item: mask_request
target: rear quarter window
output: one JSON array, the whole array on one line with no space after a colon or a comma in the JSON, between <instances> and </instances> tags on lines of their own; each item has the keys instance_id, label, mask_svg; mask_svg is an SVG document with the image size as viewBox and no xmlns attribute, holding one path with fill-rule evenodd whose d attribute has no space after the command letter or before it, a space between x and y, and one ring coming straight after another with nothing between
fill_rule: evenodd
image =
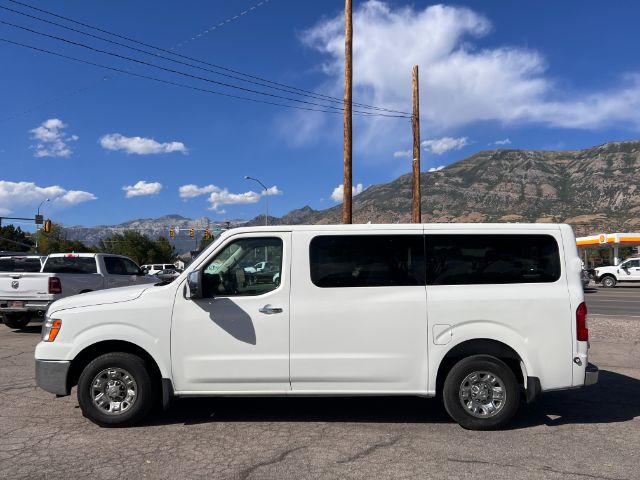
<instances>
[{"instance_id":1,"label":"rear quarter window","mask_svg":"<svg viewBox=\"0 0 640 480\"><path fill-rule=\"evenodd\" d=\"M446 234L440 235L432 234L426 236L426 273L428 285L452 285L538 283L556 282L560 277L561 271L559 249L557 242L553 236L542 234L523 235L511 234Z\"/></svg>"}]
</instances>

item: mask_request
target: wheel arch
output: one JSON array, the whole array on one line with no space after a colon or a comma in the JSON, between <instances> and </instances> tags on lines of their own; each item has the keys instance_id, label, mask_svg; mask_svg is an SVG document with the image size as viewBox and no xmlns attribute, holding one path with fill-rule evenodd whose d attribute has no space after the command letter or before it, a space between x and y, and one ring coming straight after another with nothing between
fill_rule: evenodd
<instances>
[{"instance_id":1,"label":"wheel arch","mask_svg":"<svg viewBox=\"0 0 640 480\"><path fill-rule=\"evenodd\" d=\"M136 344L131 342L120 340L105 340L89 345L79 352L72 361L67 376L67 386L69 390L78 383L78 380L83 369L94 359L103 354L113 352L121 352L130 353L138 356L144 360L150 368L152 376L156 377L159 382L162 378L161 370L157 361L148 351Z\"/></svg>"},{"instance_id":2,"label":"wheel arch","mask_svg":"<svg viewBox=\"0 0 640 480\"><path fill-rule=\"evenodd\" d=\"M476 338L474 339L469 339L457 344L448 350L441 360L436 375L436 393L441 392L446 376L454 365L462 359L474 355L491 355L503 361L513 372L519 384L524 385L527 377L527 373L525 361L519 353L513 348L505 343L497 340L486 338Z\"/></svg>"}]
</instances>

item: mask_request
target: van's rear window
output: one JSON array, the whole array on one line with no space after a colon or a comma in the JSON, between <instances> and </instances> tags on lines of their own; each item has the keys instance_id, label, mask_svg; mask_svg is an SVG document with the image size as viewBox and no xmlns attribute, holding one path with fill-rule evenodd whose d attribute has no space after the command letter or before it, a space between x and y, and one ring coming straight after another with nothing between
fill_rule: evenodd
<instances>
[{"instance_id":1,"label":"van's rear window","mask_svg":"<svg viewBox=\"0 0 640 480\"><path fill-rule=\"evenodd\" d=\"M554 282L560 278L561 270L558 245L553 236L541 234L524 235L504 234L431 234L426 236L426 272L428 285L453 285L531 283Z\"/></svg>"},{"instance_id":2,"label":"van's rear window","mask_svg":"<svg viewBox=\"0 0 640 480\"><path fill-rule=\"evenodd\" d=\"M408 286L424 285L424 239L422 235L348 235L330 236L317 236L310 243L310 260L311 280L316 286L324 288Z\"/></svg>"}]
</instances>

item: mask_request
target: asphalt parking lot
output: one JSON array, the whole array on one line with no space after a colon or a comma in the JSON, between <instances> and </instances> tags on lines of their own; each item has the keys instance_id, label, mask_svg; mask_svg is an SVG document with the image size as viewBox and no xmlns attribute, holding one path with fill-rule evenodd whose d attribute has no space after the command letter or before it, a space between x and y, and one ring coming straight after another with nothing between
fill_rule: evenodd
<instances>
[{"instance_id":1,"label":"asphalt parking lot","mask_svg":"<svg viewBox=\"0 0 640 480\"><path fill-rule=\"evenodd\" d=\"M600 382L594 387L544 394L534 406L523 408L511 429L497 432L467 432L449 420L438 400L413 398L349 398L195 399L178 401L168 413L154 415L145 425L127 429L101 429L83 418L74 395L58 399L35 387L33 353L41 327L36 324L16 332L0 325L0 476L7 478L199 478L422 478L627 479L637 479L640 462L640 321L600 317L591 320L592 358L601 368Z\"/></svg>"}]
</instances>

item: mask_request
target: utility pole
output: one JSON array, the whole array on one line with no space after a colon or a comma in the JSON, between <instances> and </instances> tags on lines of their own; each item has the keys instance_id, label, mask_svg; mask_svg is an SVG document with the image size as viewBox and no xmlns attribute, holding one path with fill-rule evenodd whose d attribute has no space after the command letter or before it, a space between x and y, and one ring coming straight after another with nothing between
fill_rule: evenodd
<instances>
[{"instance_id":1,"label":"utility pole","mask_svg":"<svg viewBox=\"0 0 640 480\"><path fill-rule=\"evenodd\" d=\"M352 0L345 0L345 81L344 104L344 170L343 193L343 224L352 224L352 54L353 40L352 17Z\"/></svg>"},{"instance_id":2,"label":"utility pole","mask_svg":"<svg viewBox=\"0 0 640 480\"><path fill-rule=\"evenodd\" d=\"M419 96L419 78L418 65L414 65L412 75L412 94L413 104L412 119L413 141L413 168L412 191L412 223L421 223L421 195L420 172L420 131Z\"/></svg>"}]
</instances>

